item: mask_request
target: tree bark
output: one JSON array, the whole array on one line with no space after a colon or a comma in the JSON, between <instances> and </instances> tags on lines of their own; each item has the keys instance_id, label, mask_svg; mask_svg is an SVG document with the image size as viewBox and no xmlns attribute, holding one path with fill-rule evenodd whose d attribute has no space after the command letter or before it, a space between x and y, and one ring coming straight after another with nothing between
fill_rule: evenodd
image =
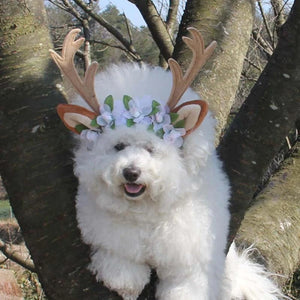
<instances>
[{"instance_id":1,"label":"tree bark","mask_svg":"<svg viewBox=\"0 0 300 300\"><path fill-rule=\"evenodd\" d=\"M182 36L187 35L187 27L192 26L200 30L207 44L214 40L218 41L218 45L214 55L199 74L194 83L194 89L199 92L203 99L208 101L210 108L214 113L218 121L217 133L220 134L226 123L231 108L234 102L237 89L239 82L244 60L248 49L250 35L252 28L254 9L252 0L188 0L186 6L182 20L180 25L173 56L177 60L181 66L187 67L191 60L191 52L182 41Z\"/></svg>"},{"instance_id":2,"label":"tree bark","mask_svg":"<svg viewBox=\"0 0 300 300\"><path fill-rule=\"evenodd\" d=\"M167 26L159 14L155 6L151 0L134 0L133 2L141 13L152 35L153 39L159 48L161 53L165 60L168 60L172 55L174 47L172 37L169 33Z\"/></svg>"},{"instance_id":3,"label":"tree bark","mask_svg":"<svg viewBox=\"0 0 300 300\"><path fill-rule=\"evenodd\" d=\"M100 299L120 299L97 284L93 276L87 271L86 267L89 262L89 248L82 244L75 216L74 198L76 191L77 182L73 175L70 149L71 141L69 136L64 129L57 115L55 108L64 98L57 92L55 86L59 78L59 72L50 59L48 49L52 48L42 0L12 0L8 2L1 0L0 5L1 24L0 31L0 171L10 198L13 211L21 227L24 238L35 264L38 275L48 299Z\"/></svg>"},{"instance_id":4,"label":"tree bark","mask_svg":"<svg viewBox=\"0 0 300 300\"><path fill-rule=\"evenodd\" d=\"M275 174L271 179L268 185L260 195L256 198L255 203L247 212L238 233L236 240L238 244L243 244L247 246L254 244L255 248L259 250L259 258L262 258L268 270L275 273L287 276L292 275L300 264L300 239L299 235L300 221L300 145L298 145L293 154L284 164L280 171ZM282 285L289 277L273 277Z\"/></svg>"},{"instance_id":5,"label":"tree bark","mask_svg":"<svg viewBox=\"0 0 300 300\"><path fill-rule=\"evenodd\" d=\"M300 0L295 0L289 18L284 26L276 49L265 69L235 118L220 145L219 152L232 186L231 209L232 216L230 228L230 241L234 237L246 210L247 210L260 183L266 174L273 159L283 146L290 131L295 130L296 123L300 115L300 103L299 99L300 89Z\"/></svg>"},{"instance_id":6,"label":"tree bark","mask_svg":"<svg viewBox=\"0 0 300 300\"><path fill-rule=\"evenodd\" d=\"M275 29L279 37L280 33L281 28L285 22L284 11L284 5L282 0L270 0L270 2L272 6L275 17Z\"/></svg>"}]
</instances>

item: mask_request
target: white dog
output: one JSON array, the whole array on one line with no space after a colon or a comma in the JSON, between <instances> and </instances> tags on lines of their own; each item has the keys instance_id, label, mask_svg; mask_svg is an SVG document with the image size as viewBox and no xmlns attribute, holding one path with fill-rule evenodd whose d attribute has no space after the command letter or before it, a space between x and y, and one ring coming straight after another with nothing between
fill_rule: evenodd
<instances>
[{"instance_id":1,"label":"white dog","mask_svg":"<svg viewBox=\"0 0 300 300\"><path fill-rule=\"evenodd\" d=\"M78 222L84 240L92 249L90 269L107 287L118 292L126 300L136 300L149 280L151 269L156 269L159 279L156 296L159 300L223 300L228 299L271 300L280 298L280 292L266 276L261 266L251 263L243 253L240 257L233 247L229 253L226 272L225 263L225 250L229 219L228 202L230 193L229 183L216 154L214 143L215 139L214 133L215 121L210 113L206 114L206 103L198 100L199 96L188 87L203 64L213 50L215 43L204 50L200 34L194 29L190 29L193 38L184 40L194 52L194 59L184 78L173 60L169 61L173 76L173 88L171 73L158 68L142 67L132 64L113 67L95 77L95 95L91 79L96 71L96 64L91 65L84 81L80 80L71 63L76 49L83 43L82 39L74 40L79 30L74 30L67 36L61 58L52 51L52 56L88 104L80 98L75 99L76 105L61 105L57 110L67 127L81 136L80 142L75 152L75 173L79 180L79 186L76 205ZM95 97L102 100L100 106Z\"/></svg>"}]
</instances>

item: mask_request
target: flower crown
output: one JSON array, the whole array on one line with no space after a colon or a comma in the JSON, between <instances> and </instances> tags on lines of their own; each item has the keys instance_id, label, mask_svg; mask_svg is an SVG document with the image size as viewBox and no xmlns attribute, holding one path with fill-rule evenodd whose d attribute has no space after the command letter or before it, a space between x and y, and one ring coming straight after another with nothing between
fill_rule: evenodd
<instances>
[{"instance_id":1,"label":"flower crown","mask_svg":"<svg viewBox=\"0 0 300 300\"><path fill-rule=\"evenodd\" d=\"M179 147L181 147L183 143L183 137L186 133L184 126L185 120L178 120L179 114L172 112L170 112L168 106L163 106L156 100L149 101L150 97L145 96L141 102L149 104L141 108L139 104L140 102L135 100L127 95L123 95L123 101L116 101L116 103L122 102L122 108L115 109L115 103L111 94L105 100L103 105L100 110L100 115L96 116L91 122L91 126L94 128L93 133L89 132L90 130L82 124L75 125L75 129L81 134L81 137L90 141L94 141L98 135L108 128L114 129L119 126L124 126L131 127L137 124L142 124L146 125L148 130L153 132L165 141Z\"/></svg>"},{"instance_id":2,"label":"flower crown","mask_svg":"<svg viewBox=\"0 0 300 300\"><path fill-rule=\"evenodd\" d=\"M101 108L95 94L94 87L94 78L97 70L98 64L94 62L88 66L83 81L79 76L74 64L74 56L77 51L84 42L84 38L75 39L81 29L74 29L69 32L64 41L61 55L50 49L52 57L62 72L69 80L76 90L88 104L92 110L77 105L67 104L60 104L57 108L58 113L67 128L88 140L97 138L107 127L113 129L117 126L123 125L130 127L136 124L146 124L148 129L164 140L177 146L181 147L183 143L183 138L199 127L207 113L208 108L206 102L202 100L196 100L188 101L178 106L177 105L181 97L190 85L202 67L213 52L217 42L213 42L206 48L204 48L204 42L200 33L194 28L187 28L191 34L192 38L183 37L183 40L192 51L193 55L192 61L188 69L184 75L177 61L171 58L167 61L173 76L173 86L168 100L166 106L162 105L158 101L151 99L144 107L140 107L138 99L134 99L127 95L123 96L123 101L115 101L111 95L105 98L104 104Z\"/></svg>"}]
</instances>

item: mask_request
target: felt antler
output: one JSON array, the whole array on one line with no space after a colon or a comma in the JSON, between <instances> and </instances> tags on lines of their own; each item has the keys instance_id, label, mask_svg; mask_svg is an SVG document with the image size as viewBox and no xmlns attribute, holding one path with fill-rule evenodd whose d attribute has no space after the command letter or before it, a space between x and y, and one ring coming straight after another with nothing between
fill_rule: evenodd
<instances>
[{"instance_id":1,"label":"felt antler","mask_svg":"<svg viewBox=\"0 0 300 300\"><path fill-rule=\"evenodd\" d=\"M60 104L57 108L58 114L68 129L80 134L83 129L103 130L103 122L100 115L99 104L96 98L94 88L94 79L98 64L94 62L87 69L84 79L82 81L75 68L74 61L74 56L76 52L84 42L84 38L75 39L81 29L73 29L66 37L64 42L61 56L54 51L50 50L52 57L60 69L70 81L78 92L94 111L88 110L80 106L68 104ZM195 100L186 102L176 107L177 104L181 97L190 85L203 65L210 56L216 46L216 42L212 42L205 50L203 39L200 33L194 28L188 28L193 38L183 37L184 41L193 52L192 61L184 76L178 63L173 59L169 59L170 68L173 75L173 84L170 96L167 103L173 116L174 128L182 128L183 123L185 131L179 136L185 136L189 134L199 126L206 115L208 110L207 103L202 100ZM104 102L113 110L112 96L108 96ZM128 110L128 103L130 96L124 96L123 101L126 110ZM158 103L154 101L154 112L156 107ZM136 123L131 118L129 124Z\"/></svg>"},{"instance_id":2,"label":"felt antler","mask_svg":"<svg viewBox=\"0 0 300 300\"><path fill-rule=\"evenodd\" d=\"M73 86L76 90L89 105L93 109L95 113L99 114L99 104L96 97L94 89L94 80L95 76L98 66L98 62L93 62L87 69L85 74L84 81L80 78L74 64L74 56L76 52L84 42L84 38L75 39L77 35L80 31L80 29L72 29L67 35L64 41L61 56L54 51L50 49L50 54L55 62L61 70L64 75L68 78Z\"/></svg>"},{"instance_id":3,"label":"felt antler","mask_svg":"<svg viewBox=\"0 0 300 300\"><path fill-rule=\"evenodd\" d=\"M212 54L217 44L214 40L205 50L204 47L204 42L202 37L199 31L193 27L189 27L188 30L191 34L193 38L183 37L183 40L186 44L193 52L193 57L189 67L184 76L183 75L181 68L177 62L177 61L171 58L168 61L169 66L173 75L173 84L170 96L167 103L168 107L172 110L176 105L180 99L183 94L187 89L193 81L200 70L205 63Z\"/></svg>"},{"instance_id":4,"label":"felt antler","mask_svg":"<svg viewBox=\"0 0 300 300\"><path fill-rule=\"evenodd\" d=\"M193 56L192 60L184 76L182 70L177 61L171 58L168 61L169 66L173 76L173 86L167 104L171 111L179 114L179 119L185 120L186 136L198 127L201 123L206 115L208 110L208 106L206 102L202 100L195 100L184 103L177 107L176 106L182 96L191 84L202 67L212 54L217 44L214 40L208 47L204 49L204 41L199 31L193 27L189 27L188 30L191 33L192 37L183 37L183 40L188 47L192 50Z\"/></svg>"}]
</instances>

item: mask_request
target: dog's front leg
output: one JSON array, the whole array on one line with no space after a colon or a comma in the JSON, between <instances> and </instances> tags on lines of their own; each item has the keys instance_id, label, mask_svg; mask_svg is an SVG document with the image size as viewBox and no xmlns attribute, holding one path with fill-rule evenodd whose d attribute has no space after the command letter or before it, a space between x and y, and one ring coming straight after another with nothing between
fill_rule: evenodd
<instances>
[{"instance_id":1,"label":"dog's front leg","mask_svg":"<svg viewBox=\"0 0 300 300\"><path fill-rule=\"evenodd\" d=\"M215 293L209 290L208 279L204 272L200 272L200 267L195 264L194 268L197 270L188 270L181 266L180 268L156 269L159 277L159 284L157 288L156 294L157 300L219 300L219 297ZM218 287L215 288L218 290Z\"/></svg>"},{"instance_id":2,"label":"dog's front leg","mask_svg":"<svg viewBox=\"0 0 300 300\"><path fill-rule=\"evenodd\" d=\"M91 263L89 267L92 272L95 273L98 281L103 281L104 285L110 289L115 291L126 300L136 300L139 295L142 291L145 285L149 282L151 269L147 265L132 261L133 260L128 260L112 253L101 249L97 249L94 253L91 258Z\"/></svg>"}]
</instances>

